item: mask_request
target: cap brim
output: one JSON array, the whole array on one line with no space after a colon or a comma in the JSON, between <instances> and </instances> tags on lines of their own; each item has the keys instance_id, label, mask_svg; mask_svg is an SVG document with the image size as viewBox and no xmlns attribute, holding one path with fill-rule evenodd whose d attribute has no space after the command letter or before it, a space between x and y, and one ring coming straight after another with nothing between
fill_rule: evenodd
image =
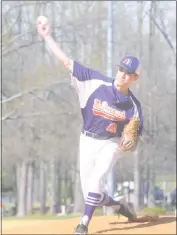
<instances>
[{"instance_id":1,"label":"cap brim","mask_svg":"<svg viewBox=\"0 0 177 235\"><path fill-rule=\"evenodd\" d=\"M116 65L117 67L121 67L125 69L125 71L129 72L137 74L136 73L135 71L128 70L127 67L124 66L119 64L120 65Z\"/></svg>"}]
</instances>

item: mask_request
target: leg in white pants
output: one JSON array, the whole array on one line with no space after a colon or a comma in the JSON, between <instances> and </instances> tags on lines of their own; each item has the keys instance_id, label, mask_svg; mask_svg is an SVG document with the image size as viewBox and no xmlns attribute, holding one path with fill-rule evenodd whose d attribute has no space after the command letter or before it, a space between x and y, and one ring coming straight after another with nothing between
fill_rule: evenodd
<instances>
[{"instance_id":1,"label":"leg in white pants","mask_svg":"<svg viewBox=\"0 0 177 235\"><path fill-rule=\"evenodd\" d=\"M119 144L117 139L107 140L97 140L81 135L80 142L80 173L82 188L84 195L85 201L85 205L84 214L81 220L80 224L83 224L84 226L88 226L96 207L105 205L110 206L116 211L128 218L132 219L137 215L131 211L127 205L116 201L111 197L103 192L103 190L101 186L101 182L106 173L108 173L110 169L114 166L119 156L119 149L118 144Z\"/></svg>"},{"instance_id":2,"label":"leg in white pants","mask_svg":"<svg viewBox=\"0 0 177 235\"><path fill-rule=\"evenodd\" d=\"M115 164L119 156L118 141L117 139L109 140L98 140L87 137L81 134L80 141L80 175L82 188L84 196L85 200L86 199L88 192L98 193L101 194L102 192L101 181L104 176Z\"/></svg>"}]
</instances>

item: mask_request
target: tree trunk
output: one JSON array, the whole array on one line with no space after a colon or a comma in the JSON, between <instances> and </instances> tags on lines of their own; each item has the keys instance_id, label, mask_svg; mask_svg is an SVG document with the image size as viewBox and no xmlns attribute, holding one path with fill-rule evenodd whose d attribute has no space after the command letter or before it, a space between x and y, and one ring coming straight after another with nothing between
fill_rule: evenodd
<instances>
[{"instance_id":1,"label":"tree trunk","mask_svg":"<svg viewBox=\"0 0 177 235\"><path fill-rule=\"evenodd\" d=\"M40 166L40 181L39 185L40 189L40 212L41 214L45 214L46 212L46 199L47 179L46 175L47 173L47 167L45 162L43 161L41 161Z\"/></svg>"},{"instance_id":2,"label":"tree trunk","mask_svg":"<svg viewBox=\"0 0 177 235\"><path fill-rule=\"evenodd\" d=\"M28 164L28 168L27 183L27 214L28 214L32 213L33 203L33 197L34 181L34 165L32 161L31 160Z\"/></svg>"},{"instance_id":3,"label":"tree trunk","mask_svg":"<svg viewBox=\"0 0 177 235\"><path fill-rule=\"evenodd\" d=\"M135 196L135 207L138 212L140 205L139 197L140 199L140 171L139 167L140 169L139 158L139 149L135 149L137 150L134 153L134 182L135 188L134 192Z\"/></svg>"},{"instance_id":4,"label":"tree trunk","mask_svg":"<svg viewBox=\"0 0 177 235\"><path fill-rule=\"evenodd\" d=\"M67 203L68 193L68 170L66 168L66 164L65 166L65 170L64 173L65 171L64 178L64 203L65 207L67 207Z\"/></svg>"},{"instance_id":5,"label":"tree trunk","mask_svg":"<svg viewBox=\"0 0 177 235\"><path fill-rule=\"evenodd\" d=\"M55 163L56 164L54 159L51 159L50 162L50 167L51 183L51 214L56 214L56 200L57 202L56 197L56 167Z\"/></svg>"},{"instance_id":6,"label":"tree trunk","mask_svg":"<svg viewBox=\"0 0 177 235\"><path fill-rule=\"evenodd\" d=\"M60 161L57 166L57 181L56 179L57 185L56 200L56 212L59 213L61 212L61 198L62 194L61 187L61 179L62 181L61 176L61 166Z\"/></svg>"},{"instance_id":7,"label":"tree trunk","mask_svg":"<svg viewBox=\"0 0 177 235\"><path fill-rule=\"evenodd\" d=\"M34 180L33 195L33 201L36 202L40 202L40 166L38 167L36 163L34 166Z\"/></svg>"},{"instance_id":8,"label":"tree trunk","mask_svg":"<svg viewBox=\"0 0 177 235\"><path fill-rule=\"evenodd\" d=\"M154 199L154 195L155 181L155 173L153 163L154 165L154 154L152 153L150 165L149 170L149 183L148 198L148 207L154 207L155 203Z\"/></svg>"},{"instance_id":9,"label":"tree trunk","mask_svg":"<svg viewBox=\"0 0 177 235\"><path fill-rule=\"evenodd\" d=\"M134 153L134 176L135 192L134 190L135 198L135 206L136 210L139 210L140 208L140 187L141 183L140 170L140 161L141 147L139 143L136 150ZM143 51L142 40L142 22L143 6L143 2L139 1L138 2L138 7L137 5L138 13L137 11L138 25L138 50L139 58L141 59ZM139 82L142 82L140 81L139 80L136 87L137 91L136 91L138 96L140 96L141 89L139 89Z\"/></svg>"},{"instance_id":10,"label":"tree trunk","mask_svg":"<svg viewBox=\"0 0 177 235\"><path fill-rule=\"evenodd\" d=\"M142 31L143 27L142 29L143 17L143 1L138 1L138 5L137 7L138 11L137 15L138 21L138 45L139 57L141 60L143 53L143 35L142 37L143 33Z\"/></svg>"},{"instance_id":11,"label":"tree trunk","mask_svg":"<svg viewBox=\"0 0 177 235\"><path fill-rule=\"evenodd\" d=\"M140 209L143 209L144 207L145 191L144 186L145 188L145 174L144 170L145 168L143 163L142 165L140 161L140 196L139 194L140 198L139 201ZM144 155L143 146L141 149L140 158L144 159Z\"/></svg>"},{"instance_id":12,"label":"tree trunk","mask_svg":"<svg viewBox=\"0 0 177 235\"><path fill-rule=\"evenodd\" d=\"M78 170L79 168L79 155L78 153L77 159L77 163L76 178L75 185L74 200L74 213L83 213L84 207L84 200L83 193L81 188L80 175Z\"/></svg>"},{"instance_id":13,"label":"tree trunk","mask_svg":"<svg viewBox=\"0 0 177 235\"><path fill-rule=\"evenodd\" d=\"M74 204L74 183L73 179L70 180L71 186L71 195L70 193L71 200L71 204Z\"/></svg>"},{"instance_id":14,"label":"tree trunk","mask_svg":"<svg viewBox=\"0 0 177 235\"><path fill-rule=\"evenodd\" d=\"M153 42L155 33L155 27L151 20L151 17L153 14L155 19L156 17L156 4L155 0L154 3L152 0L151 5L150 13L149 26L149 32L150 30L149 37L149 69L148 67L149 75L149 81L153 81L154 71L154 60L155 62L154 53L154 46ZM153 207L154 205L154 195L155 177L155 166L153 150L151 151L149 151L149 175L149 181L148 200L148 205L149 207ZM151 136L152 134L151 144L152 149L153 147L154 143L154 139L153 120L154 122L153 115L153 106L152 101L153 103L152 94L150 90L149 97L149 130Z\"/></svg>"},{"instance_id":15,"label":"tree trunk","mask_svg":"<svg viewBox=\"0 0 177 235\"><path fill-rule=\"evenodd\" d=\"M18 192L17 194L18 198L17 209L17 215L18 217L22 217L26 215L26 194L27 178L27 165L25 161L22 161L24 162L18 164L17 167L17 172L16 170L17 176L17 188Z\"/></svg>"}]
</instances>

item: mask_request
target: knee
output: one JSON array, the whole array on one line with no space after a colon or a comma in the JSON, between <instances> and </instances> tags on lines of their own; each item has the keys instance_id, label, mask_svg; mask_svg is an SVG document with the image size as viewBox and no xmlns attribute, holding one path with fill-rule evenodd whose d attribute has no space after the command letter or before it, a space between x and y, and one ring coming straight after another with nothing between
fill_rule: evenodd
<instances>
[{"instance_id":1,"label":"knee","mask_svg":"<svg viewBox=\"0 0 177 235\"><path fill-rule=\"evenodd\" d=\"M86 200L88 193L88 186L85 182L85 185L82 181L81 183L81 186L84 199L85 200Z\"/></svg>"},{"instance_id":2,"label":"knee","mask_svg":"<svg viewBox=\"0 0 177 235\"><path fill-rule=\"evenodd\" d=\"M95 179L94 182L91 178L90 180L88 180L87 184L83 185L82 186L82 190L85 201L86 201L87 197L91 194L89 193L93 194L92 193L94 194L95 193L99 195L102 195L101 182L99 180Z\"/></svg>"},{"instance_id":3,"label":"knee","mask_svg":"<svg viewBox=\"0 0 177 235\"><path fill-rule=\"evenodd\" d=\"M98 178L91 177L88 182L88 192L94 192L100 194L102 193L101 180L102 179Z\"/></svg>"},{"instance_id":4,"label":"knee","mask_svg":"<svg viewBox=\"0 0 177 235\"><path fill-rule=\"evenodd\" d=\"M85 202L86 200L88 195L88 191L89 190L85 189L83 191L83 195Z\"/></svg>"}]
</instances>

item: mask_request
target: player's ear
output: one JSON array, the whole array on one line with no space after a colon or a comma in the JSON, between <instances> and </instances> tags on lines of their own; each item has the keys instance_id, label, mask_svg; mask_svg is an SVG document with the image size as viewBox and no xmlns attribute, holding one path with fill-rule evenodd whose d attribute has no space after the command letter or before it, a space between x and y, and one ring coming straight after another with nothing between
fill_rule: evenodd
<instances>
[{"instance_id":1,"label":"player's ear","mask_svg":"<svg viewBox=\"0 0 177 235\"><path fill-rule=\"evenodd\" d=\"M134 74L133 80L136 81L139 77L140 76L136 74L135 76Z\"/></svg>"}]
</instances>

